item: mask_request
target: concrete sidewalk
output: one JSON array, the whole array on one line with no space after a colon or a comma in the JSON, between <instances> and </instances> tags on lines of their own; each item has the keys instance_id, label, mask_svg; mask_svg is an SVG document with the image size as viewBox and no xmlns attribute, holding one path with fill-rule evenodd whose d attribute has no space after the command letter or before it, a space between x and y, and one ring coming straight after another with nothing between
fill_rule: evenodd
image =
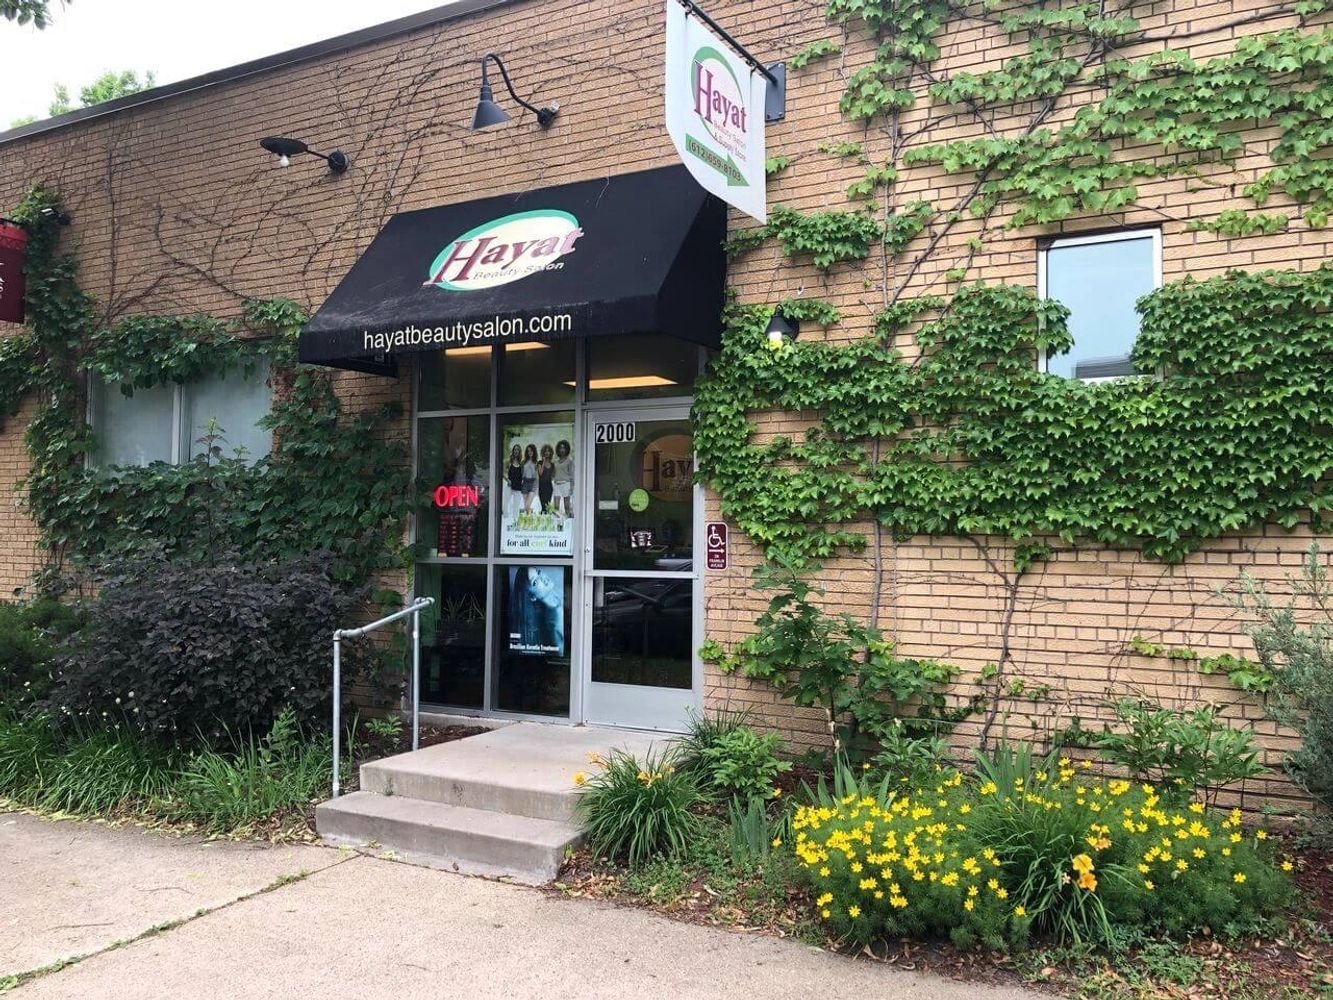
<instances>
[{"instance_id":1,"label":"concrete sidewalk","mask_svg":"<svg viewBox=\"0 0 1333 1000\"><path fill-rule=\"evenodd\" d=\"M72 946L94 952L76 964L30 979L14 995L35 998L159 998L344 997L365 1000L408 997L613 998L664 996L675 998L919 998L923 1000L1028 1000L1037 994L965 983L853 961L781 940L677 923L643 911L551 896L540 891L319 848L256 849L249 846L192 844L135 831L0 815L0 874L8 891L0 895L0 977L67 955ZM166 919L183 918L221 900L221 908L118 947L97 951L97 946L143 933ZM291 881L280 877L304 870L311 874Z\"/></svg>"}]
</instances>

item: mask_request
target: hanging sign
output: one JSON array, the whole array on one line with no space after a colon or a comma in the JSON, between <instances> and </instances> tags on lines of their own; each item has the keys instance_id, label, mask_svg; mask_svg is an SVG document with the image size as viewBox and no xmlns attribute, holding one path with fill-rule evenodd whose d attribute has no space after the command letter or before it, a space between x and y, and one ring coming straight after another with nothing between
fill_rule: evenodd
<instances>
[{"instance_id":1,"label":"hanging sign","mask_svg":"<svg viewBox=\"0 0 1333 1000\"><path fill-rule=\"evenodd\" d=\"M0 322L24 323L24 259L28 235L21 227L0 221Z\"/></svg>"},{"instance_id":2,"label":"hanging sign","mask_svg":"<svg viewBox=\"0 0 1333 1000\"><path fill-rule=\"evenodd\" d=\"M765 100L767 81L695 14L677 0L666 0L665 116L668 132L682 161L702 187L762 223L767 223L765 173Z\"/></svg>"}]
</instances>

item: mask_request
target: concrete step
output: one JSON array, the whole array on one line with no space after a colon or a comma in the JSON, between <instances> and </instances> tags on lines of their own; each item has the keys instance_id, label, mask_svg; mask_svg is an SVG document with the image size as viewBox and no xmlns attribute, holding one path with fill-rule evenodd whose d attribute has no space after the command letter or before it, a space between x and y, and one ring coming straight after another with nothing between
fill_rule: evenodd
<instances>
[{"instance_id":1,"label":"concrete step","mask_svg":"<svg viewBox=\"0 0 1333 1000\"><path fill-rule=\"evenodd\" d=\"M542 884L554 880L567 849L581 840L580 829L569 823L361 790L320 804L315 812L318 834L331 843L358 846L374 842L406 860L470 874L508 877L530 884Z\"/></svg>"},{"instance_id":2,"label":"concrete step","mask_svg":"<svg viewBox=\"0 0 1333 1000\"><path fill-rule=\"evenodd\" d=\"M573 779L576 772L596 773L588 758L589 752L605 755L612 746L642 755L663 742L660 735L594 728L520 723L482 734L361 765L361 787L364 791L564 823L573 823L578 791Z\"/></svg>"}]
</instances>

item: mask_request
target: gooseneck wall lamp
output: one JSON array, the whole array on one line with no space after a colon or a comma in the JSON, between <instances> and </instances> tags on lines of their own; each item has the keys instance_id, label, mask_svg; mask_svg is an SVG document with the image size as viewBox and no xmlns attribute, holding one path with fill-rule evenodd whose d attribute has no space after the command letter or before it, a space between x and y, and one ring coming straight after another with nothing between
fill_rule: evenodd
<instances>
[{"instance_id":1,"label":"gooseneck wall lamp","mask_svg":"<svg viewBox=\"0 0 1333 1000\"><path fill-rule=\"evenodd\" d=\"M284 167L289 165L291 157L306 153L325 160L331 172L335 174L342 174L348 169L349 159L343 151L335 150L326 155L312 150L301 140L288 137L275 137L271 136L260 139L260 144L264 149L278 157L279 166Z\"/></svg>"},{"instance_id":2,"label":"gooseneck wall lamp","mask_svg":"<svg viewBox=\"0 0 1333 1000\"><path fill-rule=\"evenodd\" d=\"M559 112L558 103L543 107L538 107L525 101L517 95L512 85L505 65L499 56L493 53L487 53L481 60L482 79L479 100L470 126L473 131L479 130L508 121L511 116L495 102L488 75L488 61L494 61L499 69L505 85L510 95L517 104L536 115L538 123L543 129L548 129Z\"/></svg>"}]
</instances>

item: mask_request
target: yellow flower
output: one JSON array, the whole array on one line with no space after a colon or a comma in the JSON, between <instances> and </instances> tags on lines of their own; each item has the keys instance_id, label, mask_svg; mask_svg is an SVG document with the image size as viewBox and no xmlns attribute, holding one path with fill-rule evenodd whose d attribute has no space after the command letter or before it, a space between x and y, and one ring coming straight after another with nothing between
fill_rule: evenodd
<instances>
[{"instance_id":1,"label":"yellow flower","mask_svg":"<svg viewBox=\"0 0 1333 1000\"><path fill-rule=\"evenodd\" d=\"M577 786L581 786L585 785L587 781L587 777L585 773L580 771L573 774L573 781Z\"/></svg>"},{"instance_id":2,"label":"yellow flower","mask_svg":"<svg viewBox=\"0 0 1333 1000\"><path fill-rule=\"evenodd\" d=\"M827 878L830 874L830 869L826 866L819 868L819 876Z\"/></svg>"},{"instance_id":3,"label":"yellow flower","mask_svg":"<svg viewBox=\"0 0 1333 1000\"><path fill-rule=\"evenodd\" d=\"M774 787L770 796L774 798L779 798L782 794L782 789Z\"/></svg>"},{"instance_id":4,"label":"yellow flower","mask_svg":"<svg viewBox=\"0 0 1333 1000\"><path fill-rule=\"evenodd\" d=\"M1144 885L1145 889L1152 892L1155 887L1154 883L1150 880L1145 880Z\"/></svg>"},{"instance_id":5,"label":"yellow flower","mask_svg":"<svg viewBox=\"0 0 1333 1000\"><path fill-rule=\"evenodd\" d=\"M1195 848L1192 853L1195 859L1202 859L1206 857L1206 853L1203 849L1199 848Z\"/></svg>"},{"instance_id":6,"label":"yellow flower","mask_svg":"<svg viewBox=\"0 0 1333 1000\"><path fill-rule=\"evenodd\" d=\"M1073 867L1078 873L1085 874L1092 872L1095 866L1093 861L1089 855L1085 854L1080 854L1073 857L1071 861Z\"/></svg>"},{"instance_id":7,"label":"yellow flower","mask_svg":"<svg viewBox=\"0 0 1333 1000\"><path fill-rule=\"evenodd\" d=\"M848 908L848 915L854 919L859 917L861 913L860 907L856 905L853 905Z\"/></svg>"},{"instance_id":8,"label":"yellow flower","mask_svg":"<svg viewBox=\"0 0 1333 1000\"><path fill-rule=\"evenodd\" d=\"M1256 831L1255 835L1256 839L1261 841L1266 840L1268 835L1266 830L1261 829Z\"/></svg>"},{"instance_id":9,"label":"yellow flower","mask_svg":"<svg viewBox=\"0 0 1333 1000\"><path fill-rule=\"evenodd\" d=\"M1293 870L1294 866L1292 862L1288 860L1284 860L1280 865L1281 869L1285 872L1289 872Z\"/></svg>"},{"instance_id":10,"label":"yellow flower","mask_svg":"<svg viewBox=\"0 0 1333 1000\"><path fill-rule=\"evenodd\" d=\"M1020 918L1025 917L1027 913L1026 908L1020 905L1014 909L1014 915Z\"/></svg>"},{"instance_id":11,"label":"yellow flower","mask_svg":"<svg viewBox=\"0 0 1333 1000\"><path fill-rule=\"evenodd\" d=\"M1242 872L1236 872L1233 876L1233 881L1238 884L1246 882L1246 875Z\"/></svg>"},{"instance_id":12,"label":"yellow flower","mask_svg":"<svg viewBox=\"0 0 1333 1000\"><path fill-rule=\"evenodd\" d=\"M775 837L772 842L772 847L777 848L782 845L782 841L781 837Z\"/></svg>"},{"instance_id":13,"label":"yellow flower","mask_svg":"<svg viewBox=\"0 0 1333 1000\"><path fill-rule=\"evenodd\" d=\"M833 900L833 894L830 892L825 892L815 900L817 906L823 907Z\"/></svg>"},{"instance_id":14,"label":"yellow flower","mask_svg":"<svg viewBox=\"0 0 1333 1000\"><path fill-rule=\"evenodd\" d=\"M996 890L995 894L998 899L1003 900L1008 899L1008 894L1006 888L1001 888Z\"/></svg>"},{"instance_id":15,"label":"yellow flower","mask_svg":"<svg viewBox=\"0 0 1333 1000\"><path fill-rule=\"evenodd\" d=\"M829 909L823 909L820 911L822 917L827 918L831 916Z\"/></svg>"},{"instance_id":16,"label":"yellow flower","mask_svg":"<svg viewBox=\"0 0 1333 1000\"><path fill-rule=\"evenodd\" d=\"M964 901L964 906L965 910L970 912L974 910L975 904L973 900L970 898Z\"/></svg>"},{"instance_id":17,"label":"yellow flower","mask_svg":"<svg viewBox=\"0 0 1333 1000\"><path fill-rule=\"evenodd\" d=\"M1097 884L1097 878L1090 872L1085 872L1079 878L1076 883L1079 887L1091 892L1096 890Z\"/></svg>"},{"instance_id":18,"label":"yellow flower","mask_svg":"<svg viewBox=\"0 0 1333 1000\"><path fill-rule=\"evenodd\" d=\"M1221 852L1224 857L1230 857L1232 853L1231 847L1224 847Z\"/></svg>"},{"instance_id":19,"label":"yellow flower","mask_svg":"<svg viewBox=\"0 0 1333 1000\"><path fill-rule=\"evenodd\" d=\"M637 777L639 781L647 783L651 780L649 775L645 771L641 770L638 773Z\"/></svg>"}]
</instances>

